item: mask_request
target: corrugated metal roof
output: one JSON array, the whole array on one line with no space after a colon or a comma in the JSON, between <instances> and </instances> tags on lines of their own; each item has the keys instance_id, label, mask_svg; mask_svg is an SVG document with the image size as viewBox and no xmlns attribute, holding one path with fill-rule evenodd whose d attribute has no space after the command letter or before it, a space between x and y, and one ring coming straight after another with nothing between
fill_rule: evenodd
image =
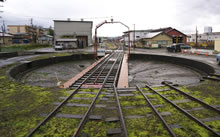
<instances>
[{"instance_id":1,"label":"corrugated metal roof","mask_svg":"<svg viewBox=\"0 0 220 137\"><path fill-rule=\"evenodd\" d=\"M12 37L14 36L6 33L4 33L4 36L7 37ZM3 36L3 33L0 33L0 36Z\"/></svg>"},{"instance_id":2,"label":"corrugated metal roof","mask_svg":"<svg viewBox=\"0 0 220 137\"><path fill-rule=\"evenodd\" d=\"M147 33L144 38L152 38L156 36L161 33L163 32L154 32L152 33Z\"/></svg>"},{"instance_id":3,"label":"corrugated metal roof","mask_svg":"<svg viewBox=\"0 0 220 137\"><path fill-rule=\"evenodd\" d=\"M74 42L78 40L76 39L58 39L55 41L65 42L69 42L74 41Z\"/></svg>"}]
</instances>

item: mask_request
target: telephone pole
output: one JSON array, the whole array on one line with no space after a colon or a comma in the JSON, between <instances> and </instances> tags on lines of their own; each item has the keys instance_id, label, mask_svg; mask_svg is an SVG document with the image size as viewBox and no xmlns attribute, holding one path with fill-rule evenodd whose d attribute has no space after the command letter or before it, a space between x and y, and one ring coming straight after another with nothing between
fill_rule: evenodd
<instances>
[{"instance_id":1,"label":"telephone pole","mask_svg":"<svg viewBox=\"0 0 220 137\"><path fill-rule=\"evenodd\" d=\"M134 35L133 44L134 48L133 46L134 50L136 48L135 41L135 24L133 24L134 26Z\"/></svg>"},{"instance_id":2,"label":"telephone pole","mask_svg":"<svg viewBox=\"0 0 220 137\"><path fill-rule=\"evenodd\" d=\"M32 43L35 43L35 35L34 32L35 34L35 29L33 23L33 18L30 19L31 31L31 37Z\"/></svg>"},{"instance_id":3,"label":"telephone pole","mask_svg":"<svg viewBox=\"0 0 220 137\"><path fill-rule=\"evenodd\" d=\"M5 34L5 23L3 19L2 31L3 41L3 46L5 43L5 36L4 38Z\"/></svg>"},{"instance_id":4,"label":"telephone pole","mask_svg":"<svg viewBox=\"0 0 220 137\"><path fill-rule=\"evenodd\" d=\"M199 46L198 45L198 36L197 25L196 28L196 42L195 47Z\"/></svg>"},{"instance_id":5,"label":"telephone pole","mask_svg":"<svg viewBox=\"0 0 220 137\"><path fill-rule=\"evenodd\" d=\"M1 44L0 42L0 53L2 50L2 44L3 46L5 42L4 38L5 28L4 19L3 21L3 25L1 26L2 30L2 34L3 40ZM4 2L6 0L0 0L0 2ZM3 7L1 4L0 7ZM0 11L0 12L4 12L2 11ZM1 15L0 18L2 18Z\"/></svg>"}]
</instances>

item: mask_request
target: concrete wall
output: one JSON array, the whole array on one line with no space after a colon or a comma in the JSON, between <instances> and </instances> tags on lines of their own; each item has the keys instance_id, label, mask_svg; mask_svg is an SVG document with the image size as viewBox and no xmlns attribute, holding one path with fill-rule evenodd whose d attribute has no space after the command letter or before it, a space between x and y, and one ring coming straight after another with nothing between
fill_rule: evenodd
<instances>
[{"instance_id":1,"label":"concrete wall","mask_svg":"<svg viewBox=\"0 0 220 137\"><path fill-rule=\"evenodd\" d=\"M212 73L215 73L215 71L213 67L207 64L197 61L184 58L178 57L166 56L162 55L158 55L142 54L131 54L130 57L130 59L148 60L154 60L166 62L175 64L189 67L199 72L200 74L205 75Z\"/></svg>"},{"instance_id":2,"label":"concrete wall","mask_svg":"<svg viewBox=\"0 0 220 137\"><path fill-rule=\"evenodd\" d=\"M92 43L92 27L93 23L92 22L84 21L54 21L54 28L55 36L55 40L61 38L62 35L72 35L76 34L76 36L88 36L88 45L91 45Z\"/></svg>"},{"instance_id":3,"label":"concrete wall","mask_svg":"<svg viewBox=\"0 0 220 137\"><path fill-rule=\"evenodd\" d=\"M8 73L9 73L9 77L13 80L20 80L21 77L26 73L34 69L35 69L49 65L50 65L62 62L69 61L79 60L86 59L91 59L93 58L93 54L85 54L87 55L81 54L76 54L69 56L55 57L44 59L42 59L30 62L25 63L18 65L10 70Z\"/></svg>"},{"instance_id":4,"label":"concrete wall","mask_svg":"<svg viewBox=\"0 0 220 137\"><path fill-rule=\"evenodd\" d=\"M217 50L215 51L220 52L220 39L216 39L215 41L215 45L214 43L215 47L214 50Z\"/></svg>"},{"instance_id":5,"label":"concrete wall","mask_svg":"<svg viewBox=\"0 0 220 137\"><path fill-rule=\"evenodd\" d=\"M18 52L6 52L4 53L0 53L0 59L2 59L14 57L18 56Z\"/></svg>"}]
</instances>

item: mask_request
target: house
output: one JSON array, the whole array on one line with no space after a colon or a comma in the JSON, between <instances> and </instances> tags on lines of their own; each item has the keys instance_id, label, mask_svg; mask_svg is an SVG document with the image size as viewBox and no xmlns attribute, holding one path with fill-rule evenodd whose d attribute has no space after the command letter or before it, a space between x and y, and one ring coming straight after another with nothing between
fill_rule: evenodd
<instances>
[{"instance_id":1,"label":"house","mask_svg":"<svg viewBox=\"0 0 220 137\"><path fill-rule=\"evenodd\" d=\"M139 40L143 46L143 47L147 48L145 47L151 48L155 46L158 47L158 46L161 47L167 47L167 46L172 44L173 42L173 40L171 36L166 33L165 34L162 30L161 32L151 32L146 35L145 38L143 38Z\"/></svg>"},{"instance_id":2,"label":"house","mask_svg":"<svg viewBox=\"0 0 220 137\"><path fill-rule=\"evenodd\" d=\"M0 36L0 44L3 45L11 45L12 43L12 37L14 36L6 33L2 33L1 31Z\"/></svg>"},{"instance_id":3,"label":"house","mask_svg":"<svg viewBox=\"0 0 220 137\"><path fill-rule=\"evenodd\" d=\"M54 20L54 44L68 45L68 47L73 47L73 49L76 45L79 48L83 48L92 45L92 30L93 22L91 21L72 21L69 19L67 20Z\"/></svg>"},{"instance_id":4,"label":"house","mask_svg":"<svg viewBox=\"0 0 220 137\"><path fill-rule=\"evenodd\" d=\"M33 41L36 41L36 32L34 28L30 26L26 25L8 25L8 31L9 33L14 35L13 42L14 43L18 44L23 43L29 43Z\"/></svg>"},{"instance_id":5,"label":"house","mask_svg":"<svg viewBox=\"0 0 220 137\"><path fill-rule=\"evenodd\" d=\"M39 40L39 43L42 44L47 44L52 45L53 43L53 36L49 35L45 35L45 34L41 36Z\"/></svg>"},{"instance_id":6,"label":"house","mask_svg":"<svg viewBox=\"0 0 220 137\"><path fill-rule=\"evenodd\" d=\"M164 31L164 33L165 33L172 37L173 44L174 43L185 43L186 45L187 41L187 35L183 33L176 29L172 28L172 29Z\"/></svg>"},{"instance_id":7,"label":"house","mask_svg":"<svg viewBox=\"0 0 220 137\"><path fill-rule=\"evenodd\" d=\"M27 33L15 33L14 35L13 33L12 43L15 44L26 44L31 43L32 40L29 34Z\"/></svg>"},{"instance_id":8,"label":"house","mask_svg":"<svg viewBox=\"0 0 220 137\"><path fill-rule=\"evenodd\" d=\"M138 41L142 39L147 38L153 33L159 33L163 32L163 34L167 34L168 36L172 38L172 43L170 44L175 43L186 43L187 41L187 35L186 35L178 30L171 27L167 27L165 28L154 29L144 30L126 31L123 36L125 43L125 45L128 45L128 38L129 40L128 34L130 37L130 41L132 46L136 40L137 41ZM163 44L161 45L165 45L167 44ZM162 39L161 41L163 41Z\"/></svg>"},{"instance_id":9,"label":"house","mask_svg":"<svg viewBox=\"0 0 220 137\"><path fill-rule=\"evenodd\" d=\"M8 31L9 33L14 35L15 37L13 41L13 43L31 43L31 42L35 43L39 41L41 36L43 35L43 31L42 28L33 26L25 25L8 25Z\"/></svg>"}]
</instances>

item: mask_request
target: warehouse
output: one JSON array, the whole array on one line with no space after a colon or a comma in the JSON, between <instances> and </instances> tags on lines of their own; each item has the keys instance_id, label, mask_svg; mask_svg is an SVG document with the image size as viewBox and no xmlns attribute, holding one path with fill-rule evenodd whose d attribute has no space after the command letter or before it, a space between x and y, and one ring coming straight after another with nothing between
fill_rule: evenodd
<instances>
[{"instance_id":1,"label":"warehouse","mask_svg":"<svg viewBox=\"0 0 220 137\"><path fill-rule=\"evenodd\" d=\"M67 20L54 20L54 34L55 32L54 42L55 44L60 43L62 44L60 45L68 45L69 48L77 48L75 47L82 48L87 47L92 45L92 30L93 22L91 21L72 21L69 19ZM72 42L76 40L74 39L78 40L76 42ZM68 40L68 41L66 40L67 38Z\"/></svg>"}]
</instances>

